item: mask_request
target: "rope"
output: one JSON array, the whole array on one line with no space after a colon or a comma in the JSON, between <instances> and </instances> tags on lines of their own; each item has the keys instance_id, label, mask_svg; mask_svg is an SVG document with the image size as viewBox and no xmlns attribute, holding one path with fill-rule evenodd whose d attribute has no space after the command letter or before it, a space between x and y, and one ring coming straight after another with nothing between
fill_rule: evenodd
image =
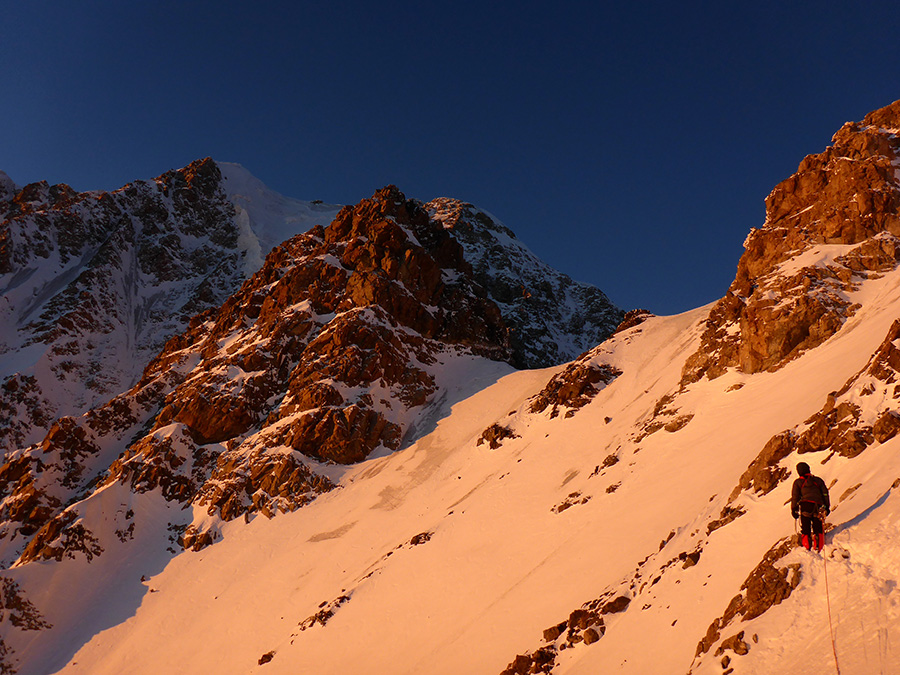
<instances>
[{"instance_id":1,"label":"rope","mask_svg":"<svg viewBox=\"0 0 900 675\"><path fill-rule=\"evenodd\" d=\"M841 675L838 659L834 634L833 623L830 604L830 596L827 573L827 555L823 554L823 564L825 584L826 594L826 600L829 624L831 641L836 671L837 675ZM795 519L795 535L799 536L798 529L798 519ZM823 538L824 540L824 520L822 520Z\"/></svg>"},{"instance_id":2,"label":"rope","mask_svg":"<svg viewBox=\"0 0 900 675\"><path fill-rule=\"evenodd\" d=\"M828 616L831 640L836 671L837 675L840 675L840 669L837 654L830 603L830 594L828 585L827 568L827 555L823 555L823 564L825 584ZM823 524L823 532L824 530L824 522Z\"/></svg>"}]
</instances>

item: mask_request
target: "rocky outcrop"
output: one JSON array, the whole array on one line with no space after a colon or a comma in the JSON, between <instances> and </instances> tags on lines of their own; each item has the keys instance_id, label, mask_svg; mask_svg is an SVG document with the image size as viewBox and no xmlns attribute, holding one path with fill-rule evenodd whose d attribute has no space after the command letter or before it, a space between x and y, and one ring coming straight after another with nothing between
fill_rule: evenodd
<instances>
[{"instance_id":1,"label":"rocky outcrop","mask_svg":"<svg viewBox=\"0 0 900 675\"><path fill-rule=\"evenodd\" d=\"M594 644L602 638L607 630L604 616L617 614L625 611L631 602L630 596L607 592L596 599L571 612L567 619L551 626L543 631L543 645L532 652L517 655L499 675L520 675L538 673L551 673L559 653L565 650Z\"/></svg>"},{"instance_id":2,"label":"rocky outcrop","mask_svg":"<svg viewBox=\"0 0 900 675\"><path fill-rule=\"evenodd\" d=\"M46 621L37 609L24 595L18 584L11 579L4 577L0 579L0 623L7 621L14 627L20 630L32 631L49 629L53 626Z\"/></svg>"},{"instance_id":3,"label":"rocky outcrop","mask_svg":"<svg viewBox=\"0 0 900 675\"><path fill-rule=\"evenodd\" d=\"M344 594L329 602L323 602L320 606L320 610L299 623L299 632L303 632L317 625L322 626L326 625L340 607L351 600L351 595Z\"/></svg>"},{"instance_id":4,"label":"rocky outcrop","mask_svg":"<svg viewBox=\"0 0 900 675\"><path fill-rule=\"evenodd\" d=\"M731 367L750 373L775 369L831 337L857 309L851 298L858 282L896 266L900 226L900 187L894 165L900 151L900 101L870 114L860 123L847 123L833 136L833 145L821 153L804 158L795 174L778 185L766 199L766 222L748 235L735 279L725 297L715 304L709 315L700 348L685 364L682 382L687 385L704 377L715 378Z\"/></svg>"},{"instance_id":5,"label":"rocky outcrop","mask_svg":"<svg viewBox=\"0 0 900 675\"><path fill-rule=\"evenodd\" d=\"M571 648L577 644L591 645L602 637L606 629L600 611L589 609L580 609L572 612L567 620L544 630L543 637L547 644L528 654L518 655L500 675L515 675L533 673L551 673L560 649Z\"/></svg>"},{"instance_id":6,"label":"rocky outcrop","mask_svg":"<svg viewBox=\"0 0 900 675\"><path fill-rule=\"evenodd\" d=\"M624 315L621 321L614 331L614 334L620 333L640 325L641 324L648 319L656 316L648 310L639 308L627 311Z\"/></svg>"},{"instance_id":7,"label":"rocky outcrop","mask_svg":"<svg viewBox=\"0 0 900 675\"><path fill-rule=\"evenodd\" d=\"M28 600L19 584L7 577L0 577L0 630L6 639L10 638L13 631L40 631L49 629L53 627L41 614L35 606ZM14 650L0 637L0 674L9 675L14 675L18 670L19 663Z\"/></svg>"},{"instance_id":8,"label":"rocky outcrop","mask_svg":"<svg viewBox=\"0 0 900 675\"><path fill-rule=\"evenodd\" d=\"M663 430L673 434L685 427L695 416L691 413L680 413L680 409L677 405L678 397L675 392L664 396L659 399L652 410L640 422L638 429L632 438L635 443L639 443L649 436Z\"/></svg>"},{"instance_id":9,"label":"rocky outcrop","mask_svg":"<svg viewBox=\"0 0 900 675\"><path fill-rule=\"evenodd\" d=\"M336 488L335 484L306 465L295 453L257 448L248 454L233 450L220 454L210 475L198 488L194 500L196 504L207 507L208 511L219 514L223 520L230 520L246 513L258 512L268 517L295 510L309 503L318 495Z\"/></svg>"},{"instance_id":10,"label":"rocky outcrop","mask_svg":"<svg viewBox=\"0 0 900 675\"><path fill-rule=\"evenodd\" d=\"M714 620L698 645L690 673L701 664L704 656L716 645L713 657L719 657L729 651L739 656L746 655L750 650L751 646L745 637L745 631L737 631L722 640L722 636L739 618L740 622L747 622L760 616L771 608L787 599L800 583L802 576L799 563L780 565L776 564L792 550L794 544L790 538L779 542L766 553L763 559L750 574L741 586L741 592L732 599L722 616ZM754 637L751 641L755 642L758 638Z\"/></svg>"},{"instance_id":11,"label":"rocky outcrop","mask_svg":"<svg viewBox=\"0 0 900 675\"><path fill-rule=\"evenodd\" d=\"M741 476L738 484L732 492L728 501L732 502L744 491L751 491L758 494L766 494L791 475L791 470L780 465L781 461L794 451L794 434L789 431L774 435L766 444L760 453Z\"/></svg>"},{"instance_id":12,"label":"rocky outcrop","mask_svg":"<svg viewBox=\"0 0 900 675\"><path fill-rule=\"evenodd\" d=\"M579 409L588 403L607 385L622 373L618 368L598 361L597 355L590 351L569 365L561 372L553 376L546 386L531 400L530 409L531 413L541 413L550 407L550 417L555 418L559 413L561 407L568 408L564 416L571 417Z\"/></svg>"},{"instance_id":13,"label":"rocky outcrop","mask_svg":"<svg viewBox=\"0 0 900 675\"><path fill-rule=\"evenodd\" d=\"M493 424L484 431L479 439L475 444L479 446L487 442L490 449L494 450L499 448L504 440L519 437L508 427L497 424Z\"/></svg>"},{"instance_id":14,"label":"rocky outcrop","mask_svg":"<svg viewBox=\"0 0 900 675\"><path fill-rule=\"evenodd\" d=\"M532 653L517 655L513 661L502 671L500 675L523 675L533 673L550 673L555 664L556 656L556 650L547 648L540 648Z\"/></svg>"},{"instance_id":15,"label":"rocky outcrop","mask_svg":"<svg viewBox=\"0 0 900 675\"><path fill-rule=\"evenodd\" d=\"M32 561L74 559L81 556L88 562L102 553L104 549L95 535L84 523L73 510L66 510L54 516L32 537L19 558L19 562L23 564Z\"/></svg>"}]
</instances>

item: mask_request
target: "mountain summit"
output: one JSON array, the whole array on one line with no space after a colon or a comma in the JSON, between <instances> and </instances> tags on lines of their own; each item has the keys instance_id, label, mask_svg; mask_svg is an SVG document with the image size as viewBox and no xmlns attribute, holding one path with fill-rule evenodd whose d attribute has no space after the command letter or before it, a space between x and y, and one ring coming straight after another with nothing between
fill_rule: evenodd
<instances>
[{"instance_id":1,"label":"mountain summit","mask_svg":"<svg viewBox=\"0 0 900 675\"><path fill-rule=\"evenodd\" d=\"M766 199L766 222L748 235L734 281L727 294L713 308L700 350L686 363L685 382L692 382L705 375L714 378L732 366L750 373L777 369L806 350L816 347L833 335L859 309L848 297L861 280L894 268L900 238L900 185L896 167L900 151L900 104L896 103L871 113L860 123L847 122L832 138L833 145L821 153L805 157L795 174L777 185Z\"/></svg>"}]
</instances>

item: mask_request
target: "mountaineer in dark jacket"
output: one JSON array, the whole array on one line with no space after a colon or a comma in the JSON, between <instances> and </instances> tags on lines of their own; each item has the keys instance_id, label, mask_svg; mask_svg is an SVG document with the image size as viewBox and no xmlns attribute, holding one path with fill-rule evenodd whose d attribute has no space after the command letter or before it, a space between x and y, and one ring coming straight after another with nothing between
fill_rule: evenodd
<instances>
[{"instance_id":1,"label":"mountaineer in dark jacket","mask_svg":"<svg viewBox=\"0 0 900 675\"><path fill-rule=\"evenodd\" d=\"M830 499L827 487L822 479L811 474L809 465L805 462L801 462L796 466L799 476L795 481L792 488L791 511L794 518L800 518L801 528L801 542L806 549L814 547L817 551L821 551L824 545L824 535L823 520L830 512Z\"/></svg>"}]
</instances>

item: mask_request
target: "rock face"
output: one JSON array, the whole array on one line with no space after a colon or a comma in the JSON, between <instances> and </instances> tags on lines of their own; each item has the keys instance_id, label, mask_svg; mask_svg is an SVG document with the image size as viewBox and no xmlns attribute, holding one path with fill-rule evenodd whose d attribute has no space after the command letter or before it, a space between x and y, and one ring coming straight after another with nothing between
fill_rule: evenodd
<instances>
[{"instance_id":1,"label":"rock face","mask_svg":"<svg viewBox=\"0 0 900 675\"><path fill-rule=\"evenodd\" d=\"M566 408L565 417L570 418L581 408L586 405L604 388L623 373L617 366L607 363L614 348L612 344L614 340L600 344L582 354L550 379L541 391L530 400L529 410L533 413L542 413L549 408L549 417L554 418L559 415L561 408ZM645 310L634 310L624 315L623 320L612 333L617 336L637 327L652 315Z\"/></svg>"},{"instance_id":2,"label":"rock face","mask_svg":"<svg viewBox=\"0 0 900 675\"><path fill-rule=\"evenodd\" d=\"M561 350L515 352L506 317L481 281L491 279L481 259L482 274L477 276L452 228L391 185L353 207L345 207L328 227L317 226L273 249L260 270L218 308L195 315L186 331L170 339L130 390L79 417L64 416L51 423L42 442L12 451L0 471L5 521L0 538L6 559L32 560L101 555L104 546L80 511L94 492L118 485L135 495L158 490L167 501L204 510L202 519L176 525L178 545L195 550L216 541L218 523L251 514L294 510L335 486L320 470L322 463L351 464L375 452L396 451L439 392L443 375L457 362L479 358L516 362L531 359L550 362ZM534 260L505 256L500 267L505 275L528 277L517 265L533 266ZM506 304L507 313L534 331L541 321L526 321L528 305ZM541 304L529 309L559 333L562 323ZM10 390L26 390L34 384L19 375L6 384Z\"/></svg>"},{"instance_id":3,"label":"rock face","mask_svg":"<svg viewBox=\"0 0 900 675\"><path fill-rule=\"evenodd\" d=\"M80 413L132 385L145 364L171 335L184 329L190 316L220 304L240 284L238 231L233 222L233 210L220 186L221 176L215 164L207 158L153 180L135 182L113 193L77 193L67 186L35 183L14 192L10 182L0 188L0 286L5 300L0 306L0 448L8 451L42 438L57 416Z\"/></svg>"},{"instance_id":4,"label":"rock face","mask_svg":"<svg viewBox=\"0 0 900 675\"><path fill-rule=\"evenodd\" d=\"M567 619L551 626L543 631L543 645L531 653L520 654L502 671L500 675L511 675L553 672L557 657L561 651L575 648L580 649L598 642L605 634L607 629L604 616L619 614L627 609L633 599L627 595L616 595L610 590L599 597L572 611Z\"/></svg>"},{"instance_id":5,"label":"rock face","mask_svg":"<svg viewBox=\"0 0 900 675\"><path fill-rule=\"evenodd\" d=\"M858 282L895 266L898 259L900 190L895 164L900 150L900 101L867 115L861 123L847 123L833 136L833 145L821 153L804 158L795 174L775 187L766 200L766 220L762 228L751 231L734 280L727 294L711 310L700 349L684 366L683 383L688 384L704 377L715 378L731 367L749 373L778 369L787 361L829 339L857 309L845 296Z\"/></svg>"},{"instance_id":6,"label":"rock face","mask_svg":"<svg viewBox=\"0 0 900 675\"><path fill-rule=\"evenodd\" d=\"M557 417L560 407L567 407L566 417L571 417L575 411L590 402L597 393L622 373L614 366L600 362L595 352L589 352L570 364L561 372L553 377L544 388L532 401L530 409L532 413L540 413L550 407L550 417Z\"/></svg>"},{"instance_id":7,"label":"rock face","mask_svg":"<svg viewBox=\"0 0 900 675\"><path fill-rule=\"evenodd\" d=\"M472 266L475 280L485 288L489 297L497 304L510 330L510 341L513 352L512 364L521 368L535 368L551 366L571 360L600 343L610 336L623 319L624 312L612 304L604 293L595 287L577 282L549 267L518 241L513 233L489 214L467 203L444 198L430 201L425 207L431 216L449 230L462 247L466 259Z\"/></svg>"},{"instance_id":8,"label":"rock face","mask_svg":"<svg viewBox=\"0 0 900 675\"><path fill-rule=\"evenodd\" d=\"M0 344L0 449L11 450L40 440L59 416L78 415L133 386L148 362L170 337L185 330L192 315L220 306L259 266L283 223L297 225L329 222L338 209L329 205L316 205L265 193L263 186L238 165L223 164L224 171L208 157L149 181L137 181L115 191L77 193L67 186L39 182L18 189L5 174L0 175Z\"/></svg>"}]
</instances>

